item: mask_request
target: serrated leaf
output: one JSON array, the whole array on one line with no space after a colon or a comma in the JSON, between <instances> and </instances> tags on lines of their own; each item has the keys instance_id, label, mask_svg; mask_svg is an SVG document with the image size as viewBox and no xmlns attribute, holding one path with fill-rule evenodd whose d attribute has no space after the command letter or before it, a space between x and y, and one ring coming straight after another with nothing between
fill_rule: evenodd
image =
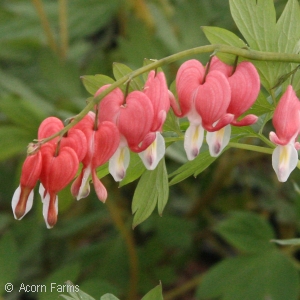
<instances>
[{"instance_id":1,"label":"serrated leaf","mask_svg":"<svg viewBox=\"0 0 300 300\"><path fill-rule=\"evenodd\" d=\"M244 41L243 42L240 38L230 31L222 28L209 26L203 26L202 29L206 37L212 45L213 44L222 44L234 46L242 48L247 46ZM234 55L226 54L217 54L218 57L223 61L228 64L233 64L235 60L235 56Z\"/></svg>"},{"instance_id":2,"label":"serrated leaf","mask_svg":"<svg viewBox=\"0 0 300 300\"><path fill-rule=\"evenodd\" d=\"M5 292L4 288L6 283L13 282L16 278L18 274L19 268L19 255L15 239L11 232L7 232L1 237L0 242L0 270L1 268L0 277L0 296Z\"/></svg>"},{"instance_id":3,"label":"serrated leaf","mask_svg":"<svg viewBox=\"0 0 300 300\"><path fill-rule=\"evenodd\" d=\"M97 92L99 88L107 84L111 84L115 82L111 77L105 75L99 74L95 74L97 75L85 75L80 77L82 81L84 86L89 93L93 95Z\"/></svg>"},{"instance_id":4,"label":"serrated leaf","mask_svg":"<svg viewBox=\"0 0 300 300\"><path fill-rule=\"evenodd\" d=\"M162 214L163 209L168 199L169 191L167 176L164 158L159 163L155 170L151 171L147 170L144 173L141 177L137 186L133 197L132 206L132 212L134 215L133 223L133 227L138 225L149 217L155 208L156 204L158 204L158 208L159 214Z\"/></svg>"},{"instance_id":5,"label":"serrated leaf","mask_svg":"<svg viewBox=\"0 0 300 300\"><path fill-rule=\"evenodd\" d=\"M197 291L198 300L216 298L223 300L240 299L247 300L262 299L283 300L281 299L297 300L299 291L299 276L297 270L289 259L275 248L270 251L263 252L255 255L245 255L235 258L227 259L213 267L205 274L201 283Z\"/></svg>"},{"instance_id":6,"label":"serrated leaf","mask_svg":"<svg viewBox=\"0 0 300 300\"><path fill-rule=\"evenodd\" d=\"M201 153L194 159L195 160L189 161L175 171L170 174L169 175L170 178L173 177L171 181L169 183L170 186L182 181L187 178L193 175L195 176L199 174L203 171L217 159L215 157L211 157L208 151L206 151Z\"/></svg>"},{"instance_id":7,"label":"serrated leaf","mask_svg":"<svg viewBox=\"0 0 300 300\"><path fill-rule=\"evenodd\" d=\"M107 294L103 295L100 299L101 300L120 300L118 298L111 294Z\"/></svg>"},{"instance_id":8,"label":"serrated leaf","mask_svg":"<svg viewBox=\"0 0 300 300\"><path fill-rule=\"evenodd\" d=\"M246 212L235 212L230 214L228 218L218 224L213 230L220 235L230 244L242 251L246 253L253 253L265 251L274 247L269 241L274 238L274 233L270 225L261 217L254 213Z\"/></svg>"},{"instance_id":9,"label":"serrated leaf","mask_svg":"<svg viewBox=\"0 0 300 300\"><path fill-rule=\"evenodd\" d=\"M113 73L116 80L120 79L130 73L134 71L133 70L124 64L120 63L114 63L113 66ZM136 78L132 78L128 83L130 88L129 90L142 90L144 86L143 82L142 81L139 77L134 77ZM124 85L119 87L122 89L123 90L127 87Z\"/></svg>"},{"instance_id":10,"label":"serrated leaf","mask_svg":"<svg viewBox=\"0 0 300 300\"><path fill-rule=\"evenodd\" d=\"M148 292L141 300L163 300L162 290L162 286L161 284L157 286Z\"/></svg>"}]
</instances>

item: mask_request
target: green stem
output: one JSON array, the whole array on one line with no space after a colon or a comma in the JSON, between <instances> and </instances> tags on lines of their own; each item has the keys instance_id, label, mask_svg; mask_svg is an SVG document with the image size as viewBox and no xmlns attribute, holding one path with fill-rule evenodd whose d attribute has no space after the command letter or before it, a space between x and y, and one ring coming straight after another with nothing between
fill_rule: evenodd
<instances>
[{"instance_id":1,"label":"green stem","mask_svg":"<svg viewBox=\"0 0 300 300\"><path fill-rule=\"evenodd\" d=\"M32 0L32 2L36 9L42 25L44 31L46 35L49 47L53 50L53 52L57 53L58 50L52 30L46 14L44 9L43 4L41 0Z\"/></svg>"},{"instance_id":2,"label":"green stem","mask_svg":"<svg viewBox=\"0 0 300 300\"><path fill-rule=\"evenodd\" d=\"M54 138L60 135L64 135L67 131L80 121L89 111L93 109L94 105L100 103L98 102L102 99L117 87L121 85L126 83L136 77L144 73L149 71L174 62L181 59L191 56L194 56L201 53L217 52L222 53L226 53L245 58L250 60L269 61L285 62L296 63L300 63L300 55L296 54L292 54L271 52L265 52L247 49L242 49L237 47L219 44L210 45L202 46L186 50L169 56L153 62L134 71L126 75L118 80L112 84L100 94L87 104L87 106L74 118L72 122L59 132L39 142L42 144L45 143Z\"/></svg>"},{"instance_id":3,"label":"green stem","mask_svg":"<svg viewBox=\"0 0 300 300\"><path fill-rule=\"evenodd\" d=\"M259 146L244 144L230 142L228 145L229 147L241 149L252 151L263 153L270 154L272 154L274 149L270 148L267 148Z\"/></svg>"}]
</instances>

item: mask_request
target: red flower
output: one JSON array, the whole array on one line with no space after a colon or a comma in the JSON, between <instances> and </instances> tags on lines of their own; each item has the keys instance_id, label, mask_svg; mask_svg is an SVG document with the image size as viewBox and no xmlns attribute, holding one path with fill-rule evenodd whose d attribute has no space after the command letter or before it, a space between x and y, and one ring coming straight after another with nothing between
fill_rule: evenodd
<instances>
[{"instance_id":1,"label":"red flower","mask_svg":"<svg viewBox=\"0 0 300 300\"><path fill-rule=\"evenodd\" d=\"M72 127L66 134L65 136L61 137L57 137L48 142L56 145L59 141L61 147L67 146L72 148L76 153L78 157L79 162L81 162L85 156L87 151L87 143L86 138L83 132L77 128ZM38 134L38 140L49 137L54 134L58 132L64 128L63 122L59 119L55 117L48 117L43 121L39 127Z\"/></svg>"},{"instance_id":2,"label":"red flower","mask_svg":"<svg viewBox=\"0 0 300 300\"><path fill-rule=\"evenodd\" d=\"M224 63L215 56L211 59L210 68L211 72L215 70L222 72L227 78L231 92L231 97L229 105L226 112L234 115L234 119L229 123L235 126L245 126L253 124L257 121L258 117L252 114L246 116L240 120L237 119L251 107L257 98L260 90L260 79L257 71L253 64L249 62L240 62L233 73L233 66L230 66ZM215 157L219 155L229 142L231 133L231 126L228 125L215 132L208 132L206 136L206 140L209 146L209 149L211 156Z\"/></svg>"},{"instance_id":3,"label":"red flower","mask_svg":"<svg viewBox=\"0 0 300 300\"><path fill-rule=\"evenodd\" d=\"M170 101L175 114L180 117L186 116L191 123L185 134L184 146L189 160L194 159L198 154L203 141L204 129L208 131L216 131L222 128L228 124L233 120L234 116L226 112L230 102L231 94L229 83L225 75L219 71L209 71L205 78L205 69L199 61L193 59L182 64L178 71L176 78L176 86L180 108L178 108L174 100Z\"/></svg>"},{"instance_id":4,"label":"red flower","mask_svg":"<svg viewBox=\"0 0 300 300\"><path fill-rule=\"evenodd\" d=\"M42 198L43 206L43 214L47 227L47 228L51 228L55 225L57 220L58 206L58 200L57 193L68 185L75 176L78 169L79 163L78 158L76 152L72 148L68 147L60 147L59 152L53 144L46 144L41 147L42 159L42 171L40 175L40 179L41 183L40 192Z\"/></svg>"},{"instance_id":5,"label":"red flower","mask_svg":"<svg viewBox=\"0 0 300 300\"><path fill-rule=\"evenodd\" d=\"M153 107L154 115L151 131L156 133L155 139L148 148L141 152L139 152L139 155L147 169L151 170L155 169L157 165L164 155L165 153L165 143L164 139L160 133L170 107L169 93L164 73L160 72L157 73L153 70L149 72L148 78L145 84L144 92L149 98L151 102Z\"/></svg>"},{"instance_id":6,"label":"red flower","mask_svg":"<svg viewBox=\"0 0 300 300\"><path fill-rule=\"evenodd\" d=\"M91 174L95 190L99 200L105 202L107 195L106 189L97 176L96 172L96 168L107 162L115 152L120 142L120 135L118 129L114 123L106 121L100 123L97 127L97 129L94 128L95 114L90 112L82 121L75 125L75 128L78 128L83 131L86 137L88 146L87 153L82 162L84 164L81 172L72 185L71 190L72 194L78 200L87 196L90 193L89 178Z\"/></svg>"},{"instance_id":7,"label":"red flower","mask_svg":"<svg viewBox=\"0 0 300 300\"><path fill-rule=\"evenodd\" d=\"M284 182L287 180L291 172L296 168L298 161L298 151L300 148L300 144L296 140L300 131L300 103L291 85L290 84L281 98L274 112L273 119L273 124L276 132L270 132L269 139L278 146L274 150L272 156L272 164L279 181Z\"/></svg>"},{"instance_id":8,"label":"red flower","mask_svg":"<svg viewBox=\"0 0 300 300\"><path fill-rule=\"evenodd\" d=\"M99 105L99 122L108 121L115 123L120 133L121 137L118 149L111 158L109 164L109 169L111 174L117 182L124 178L129 162L129 153L127 147L134 152L138 153L145 150L154 140L156 136L151 130L153 124L154 116L153 107L151 101L146 94L140 91L134 91L128 94L125 101L122 91L118 88L117 88L103 98ZM110 85L105 85L96 92L95 96L98 95Z\"/></svg>"},{"instance_id":9,"label":"red flower","mask_svg":"<svg viewBox=\"0 0 300 300\"><path fill-rule=\"evenodd\" d=\"M40 150L34 154L27 156L23 164L19 187L16 190L13 196L12 201L12 207L15 218L20 220L25 216L32 207L34 194L33 190L40 176L42 168L42 156Z\"/></svg>"}]
</instances>

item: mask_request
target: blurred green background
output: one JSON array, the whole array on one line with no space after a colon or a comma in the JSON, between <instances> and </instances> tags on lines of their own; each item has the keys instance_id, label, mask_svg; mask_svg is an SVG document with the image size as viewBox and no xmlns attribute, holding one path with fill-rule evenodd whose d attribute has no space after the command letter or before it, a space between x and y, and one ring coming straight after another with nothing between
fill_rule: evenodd
<instances>
[{"instance_id":1,"label":"blurred green background","mask_svg":"<svg viewBox=\"0 0 300 300\"><path fill-rule=\"evenodd\" d=\"M231 17L228 1L218 0L19 0L0 0L0 236L0 299L56 299L61 292L56 287L50 292L50 283L62 284L69 279L97 300L105 293L112 293L123 299L141 299L143 295L161 281L165 299L198 299L196 290L203 278L203 274L218 262L240 254L240 250L231 246L221 229L218 235L213 229L219 221L225 219L229 212L242 211L233 227L238 228L241 220L249 220L253 214L260 217L264 225L253 223L258 232L253 233L253 227L245 225L245 234L260 234L260 228L267 227L275 232L265 236L281 238L296 238L299 227L300 205L296 182L300 182L299 172L295 171L286 185L279 184L271 166L271 157L263 154L234 150L227 151L213 164L196 178L191 178L170 187L170 197L162 218L155 211L149 219L132 230L131 201L137 181L120 188L108 175L103 180L109 192L107 203L103 206L92 191L89 197L78 202L72 199L69 189L60 192L58 224L51 230L47 230L42 217L42 206L37 192L32 211L21 221L14 220L11 208L11 198L19 183L20 169L25 158L27 144L37 137L37 129L41 121L48 116L57 116L63 120L75 115L84 107L86 99L90 96L79 79L81 75L105 74L112 77L112 62L121 62L134 69L142 67L144 58L159 59L185 49L208 44L201 30L201 25L222 27L239 34ZM180 167L186 160L181 142L171 146L167 151L166 161L169 174ZM29 293L19 289L22 283L29 285L46 284L47 291ZM174 80L180 61L164 68L169 84ZM12 293L5 293L4 286L9 281L16 287ZM279 15L286 1L274 1ZM287 251L290 257L297 257L297 247ZM206 63L207 55L196 57ZM292 270L286 277L295 276ZM214 280L209 289L214 289ZM277 298L284 300L292 298Z\"/></svg>"}]
</instances>

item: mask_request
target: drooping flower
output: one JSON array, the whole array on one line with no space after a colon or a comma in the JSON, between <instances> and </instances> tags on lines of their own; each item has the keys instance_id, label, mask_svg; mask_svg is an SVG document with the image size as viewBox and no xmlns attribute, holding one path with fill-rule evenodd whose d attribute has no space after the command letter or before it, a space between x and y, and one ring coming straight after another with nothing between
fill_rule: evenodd
<instances>
[{"instance_id":1,"label":"drooping flower","mask_svg":"<svg viewBox=\"0 0 300 300\"><path fill-rule=\"evenodd\" d=\"M132 151L138 153L147 149L154 140L156 135L151 129L153 122L154 115L152 103L147 95L140 91L134 91L128 94L126 98L120 89L116 87L113 91L103 98L99 105L99 122L108 121L115 123L121 135L120 142L118 148L109 161L109 171L116 181L121 181L125 176L130 157L128 148ZM98 95L110 85L105 85L96 92L95 96Z\"/></svg>"},{"instance_id":2,"label":"drooping flower","mask_svg":"<svg viewBox=\"0 0 300 300\"><path fill-rule=\"evenodd\" d=\"M139 155L143 162L146 168L150 170L154 170L159 162L165 154L165 142L163 136L161 135L162 127L166 119L167 113L169 111L170 107L169 93L167 85L165 76L163 72L159 72L157 73L153 70L149 72L147 81L146 81L144 89L144 93L148 96L152 104L153 108L154 116L151 131L155 133L156 135L155 139L149 147L143 151L139 152Z\"/></svg>"},{"instance_id":3,"label":"drooping flower","mask_svg":"<svg viewBox=\"0 0 300 300\"><path fill-rule=\"evenodd\" d=\"M87 196L90 192L89 177L92 176L92 180L94 185L95 191L99 199L104 203L108 195L106 189L97 176L96 172L96 168L107 162L115 152L120 142L120 135L118 129L114 123L107 121L101 122L95 127L95 114L91 112L82 119L81 121L73 127L80 129L86 136L88 148L86 155L82 161L83 167L80 174L73 183L71 189L72 195L78 200Z\"/></svg>"},{"instance_id":4,"label":"drooping flower","mask_svg":"<svg viewBox=\"0 0 300 300\"><path fill-rule=\"evenodd\" d=\"M39 150L37 152L31 155L27 156L23 164L21 173L20 184L14 193L12 200L12 208L14 215L15 219L21 220L28 212L32 208L34 195L34 191L33 190L36 184L39 179L42 169L42 156Z\"/></svg>"},{"instance_id":5,"label":"drooping flower","mask_svg":"<svg viewBox=\"0 0 300 300\"><path fill-rule=\"evenodd\" d=\"M56 146L59 141L61 147L67 146L72 148L76 153L78 157L79 162L81 162L85 156L87 151L87 144L86 137L80 129L72 127L63 137L57 137L49 141L49 143L54 143ZM63 122L59 119L55 117L47 117L40 125L38 131L38 140L49 137L54 134L58 132L64 128Z\"/></svg>"},{"instance_id":6,"label":"drooping flower","mask_svg":"<svg viewBox=\"0 0 300 300\"><path fill-rule=\"evenodd\" d=\"M280 182L285 182L288 178L291 172L296 168L298 160L298 151L300 148L300 144L296 141L300 131L300 103L291 85L290 84L281 98L274 112L273 119L273 124L276 132L270 132L269 137L272 142L277 145L272 154L272 165Z\"/></svg>"},{"instance_id":7,"label":"drooping flower","mask_svg":"<svg viewBox=\"0 0 300 300\"><path fill-rule=\"evenodd\" d=\"M240 120L238 120L240 116L248 110L253 104L257 98L260 90L260 80L258 72L252 63L244 61L237 65L236 69L234 71L232 66L230 66L224 63L215 56L211 59L210 70L217 70L223 73L227 77L231 91L231 98L230 103L227 109L227 113L233 114L234 118L230 124L236 126L247 126L257 122L258 117L252 114L247 115ZM229 142L231 133L231 126L227 125L226 127L214 132L208 132L206 136L207 143L208 143L211 156L215 157L219 155Z\"/></svg>"},{"instance_id":8,"label":"drooping flower","mask_svg":"<svg viewBox=\"0 0 300 300\"><path fill-rule=\"evenodd\" d=\"M204 133L204 129L211 132L217 131L232 122L234 116L226 112L230 102L231 94L230 86L226 77L222 72L214 70L212 71L209 70L205 76L206 70L199 61L192 59L182 64L178 71L176 78L176 86L180 108L178 108L174 100L171 99L171 104L175 114L179 117L187 117L190 123L190 125L185 134L184 147L189 160L194 159L198 154L203 141Z\"/></svg>"},{"instance_id":9,"label":"drooping flower","mask_svg":"<svg viewBox=\"0 0 300 300\"><path fill-rule=\"evenodd\" d=\"M42 198L43 206L43 213L44 219L48 228L52 228L57 222L58 205L58 200L57 193L68 185L75 176L78 169L79 163L76 152L71 148L66 146L57 148L54 144L48 143L41 147L42 159L42 170L40 177L41 184L39 190Z\"/></svg>"}]
</instances>

